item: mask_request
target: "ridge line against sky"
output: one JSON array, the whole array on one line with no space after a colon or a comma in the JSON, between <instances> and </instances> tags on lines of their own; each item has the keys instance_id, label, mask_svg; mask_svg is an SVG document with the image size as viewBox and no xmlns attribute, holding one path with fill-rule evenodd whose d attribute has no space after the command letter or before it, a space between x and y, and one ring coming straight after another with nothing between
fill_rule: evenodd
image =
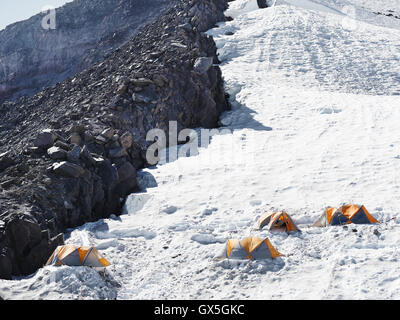
<instances>
[{"instance_id":1,"label":"ridge line against sky","mask_svg":"<svg viewBox=\"0 0 400 320\"><path fill-rule=\"evenodd\" d=\"M14 23L28 19L33 16L41 12L42 8L48 6L52 6L56 8L60 7L69 2L71 2L74 0L9 0L1 0L0 11L0 31L4 29L9 25Z\"/></svg>"}]
</instances>

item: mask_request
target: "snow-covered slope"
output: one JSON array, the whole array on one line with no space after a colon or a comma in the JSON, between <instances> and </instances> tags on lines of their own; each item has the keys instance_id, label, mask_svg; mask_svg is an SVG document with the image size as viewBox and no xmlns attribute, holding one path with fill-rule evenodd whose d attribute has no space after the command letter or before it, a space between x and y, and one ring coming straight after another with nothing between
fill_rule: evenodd
<instances>
[{"instance_id":1,"label":"snow-covered slope","mask_svg":"<svg viewBox=\"0 0 400 320\"><path fill-rule=\"evenodd\" d=\"M142 171L140 181L146 192L131 195L127 202L127 214L88 224L72 231L66 243L95 245L113 265L108 270L108 278L96 278L88 268L86 279L81 268L44 268L32 277L0 282L0 295L6 298L157 299L278 299L400 299L399 247L400 243L400 109L400 20L373 14L370 10L400 10L399 2L392 0L375 2L376 8L370 8L364 0L277 1L276 7L259 10L251 0L235 0L226 14L234 17L233 21L222 24L209 32L215 39L219 50L223 73L233 108L221 118L224 134L214 136L209 146L199 149L199 154ZM285 255L273 261L214 261L215 255L222 251L226 238L242 238L250 235L269 237L274 246ZM326 206L338 206L344 203L362 203L381 223L377 225L350 225L344 227L314 228L310 226L322 213ZM296 234L280 234L253 230L255 221L264 211L285 209L304 232ZM67 288L80 287L84 288L75 291Z\"/></svg>"}]
</instances>

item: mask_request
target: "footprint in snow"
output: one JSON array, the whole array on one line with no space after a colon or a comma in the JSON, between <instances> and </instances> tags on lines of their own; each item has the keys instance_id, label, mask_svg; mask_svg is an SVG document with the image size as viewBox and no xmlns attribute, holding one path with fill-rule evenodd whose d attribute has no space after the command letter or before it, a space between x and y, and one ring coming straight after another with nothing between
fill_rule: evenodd
<instances>
[{"instance_id":1,"label":"footprint in snow","mask_svg":"<svg viewBox=\"0 0 400 320\"><path fill-rule=\"evenodd\" d=\"M185 231L189 230L190 229L190 225L189 224L184 222L181 222L170 226L168 229L176 232Z\"/></svg>"},{"instance_id":2,"label":"footprint in snow","mask_svg":"<svg viewBox=\"0 0 400 320\"><path fill-rule=\"evenodd\" d=\"M217 243L225 243L226 240L221 238L218 238L210 234L196 234L192 236L191 239L192 240L205 245Z\"/></svg>"},{"instance_id":3,"label":"footprint in snow","mask_svg":"<svg viewBox=\"0 0 400 320\"><path fill-rule=\"evenodd\" d=\"M330 107L323 107L325 108L321 108L317 110L321 114L330 114L339 113L343 110L339 109Z\"/></svg>"},{"instance_id":4,"label":"footprint in snow","mask_svg":"<svg viewBox=\"0 0 400 320\"><path fill-rule=\"evenodd\" d=\"M210 215L214 212L218 210L218 209L214 207L215 208L208 208L203 210L202 215Z\"/></svg>"},{"instance_id":5,"label":"footprint in snow","mask_svg":"<svg viewBox=\"0 0 400 320\"><path fill-rule=\"evenodd\" d=\"M166 205L161 208L160 212L168 214L172 214L176 212L179 209L175 206L170 206Z\"/></svg>"},{"instance_id":6,"label":"footprint in snow","mask_svg":"<svg viewBox=\"0 0 400 320\"><path fill-rule=\"evenodd\" d=\"M260 206L262 203L262 201L260 200L252 200L248 203L252 206Z\"/></svg>"},{"instance_id":7,"label":"footprint in snow","mask_svg":"<svg viewBox=\"0 0 400 320\"><path fill-rule=\"evenodd\" d=\"M106 238L110 238L114 237L121 238L137 238L142 237L146 239L146 240L150 240L156 237L157 233L153 231L149 230L139 229L132 229L128 227L124 228L121 228L108 233Z\"/></svg>"}]
</instances>

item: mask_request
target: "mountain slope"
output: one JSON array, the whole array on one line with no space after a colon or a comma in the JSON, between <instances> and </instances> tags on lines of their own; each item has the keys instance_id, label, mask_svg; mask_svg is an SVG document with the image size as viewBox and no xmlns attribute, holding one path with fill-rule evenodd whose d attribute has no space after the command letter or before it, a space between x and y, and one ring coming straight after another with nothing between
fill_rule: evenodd
<instances>
[{"instance_id":1,"label":"mountain slope","mask_svg":"<svg viewBox=\"0 0 400 320\"><path fill-rule=\"evenodd\" d=\"M0 278L9 278L13 275L30 274L44 264L54 247L63 242L63 233L66 228L76 227L84 223L120 213L126 196L137 189L136 170L148 165L146 155L147 147L154 142L146 140L147 131L155 128L166 131L171 120L180 128L200 127L217 127L219 114L229 108L226 98L213 39L203 33L218 21L224 21L225 0L181 0L153 22L144 26L138 34L112 53L109 57L78 74L73 78L46 89L29 98L24 97L14 102L5 102L0 107Z\"/></svg>"},{"instance_id":2,"label":"mountain slope","mask_svg":"<svg viewBox=\"0 0 400 320\"><path fill-rule=\"evenodd\" d=\"M278 1L274 8L259 10L251 0L235 0L225 14L235 19L208 32L216 41L226 89L231 95L232 110L224 113L220 119L225 133L213 137L209 146L200 149L197 154L138 172L141 193L132 194L126 201L126 215L101 220L72 230L66 243L96 245L113 265L108 271L110 278L96 281L111 298L124 299L396 299L400 298L399 245L399 206L400 134L397 122L399 116L400 34L396 18L378 16L360 6L361 0L337 0L323 1L300 1L302 5L296 6L294 1ZM82 273L93 279L93 270L48 267L42 269L32 278L15 281L3 281L0 292L5 298L30 297L35 291L44 297L98 299L100 291L83 280ZM250 235L269 237L272 243L284 256L273 261L213 261L214 256L223 250L226 238L242 238ZM341 227L315 228L310 226L323 212L325 206L338 206L343 203L362 203L381 223L377 225L350 225ZM256 220L264 211L285 209L303 231L299 234L285 234L254 230ZM50 284L28 292L21 292L40 277ZM362 15L354 16L345 15L343 8L350 4ZM85 292L70 289L83 285Z\"/></svg>"},{"instance_id":3,"label":"mountain slope","mask_svg":"<svg viewBox=\"0 0 400 320\"><path fill-rule=\"evenodd\" d=\"M149 23L173 5L175 1L165 0L146 1L142 0L98 0L94 1L77 0L56 9L56 29L45 30L42 26L42 20L48 13L36 15L27 20L13 24L0 32L0 103L8 99L14 99L22 95L31 95L38 92L43 88L51 86L68 78L102 60L114 50L123 44L136 34L142 26Z\"/></svg>"}]
</instances>

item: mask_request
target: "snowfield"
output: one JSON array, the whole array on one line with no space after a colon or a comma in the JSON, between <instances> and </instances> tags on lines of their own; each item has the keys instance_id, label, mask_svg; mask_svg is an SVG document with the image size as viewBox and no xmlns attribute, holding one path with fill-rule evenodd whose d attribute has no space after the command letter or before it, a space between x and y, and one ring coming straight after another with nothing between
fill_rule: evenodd
<instances>
[{"instance_id":1,"label":"snowfield","mask_svg":"<svg viewBox=\"0 0 400 320\"><path fill-rule=\"evenodd\" d=\"M207 32L216 40L227 91L231 94L232 109L221 117L221 134L213 136L210 144L195 155L144 170L138 174L143 192L131 195L126 202L126 214L85 225L70 232L65 242L78 245L95 245L112 264L104 278L89 268L45 267L29 277L0 282L0 295L6 299L400 299L400 114L400 20L372 13L393 11L400 14L400 3L396 0L305 0L277 1L275 7L259 10L255 0L235 0L225 14L235 19ZM213 258L224 250L225 240L231 238L243 238L250 235L269 238L272 243L284 256L272 261L217 261ZM362 204L382 223L375 225L349 225L342 227L315 228L310 226L328 206L339 206L346 203ZM288 234L254 230L256 220L263 212L272 210L286 210L303 232Z\"/></svg>"}]
</instances>

